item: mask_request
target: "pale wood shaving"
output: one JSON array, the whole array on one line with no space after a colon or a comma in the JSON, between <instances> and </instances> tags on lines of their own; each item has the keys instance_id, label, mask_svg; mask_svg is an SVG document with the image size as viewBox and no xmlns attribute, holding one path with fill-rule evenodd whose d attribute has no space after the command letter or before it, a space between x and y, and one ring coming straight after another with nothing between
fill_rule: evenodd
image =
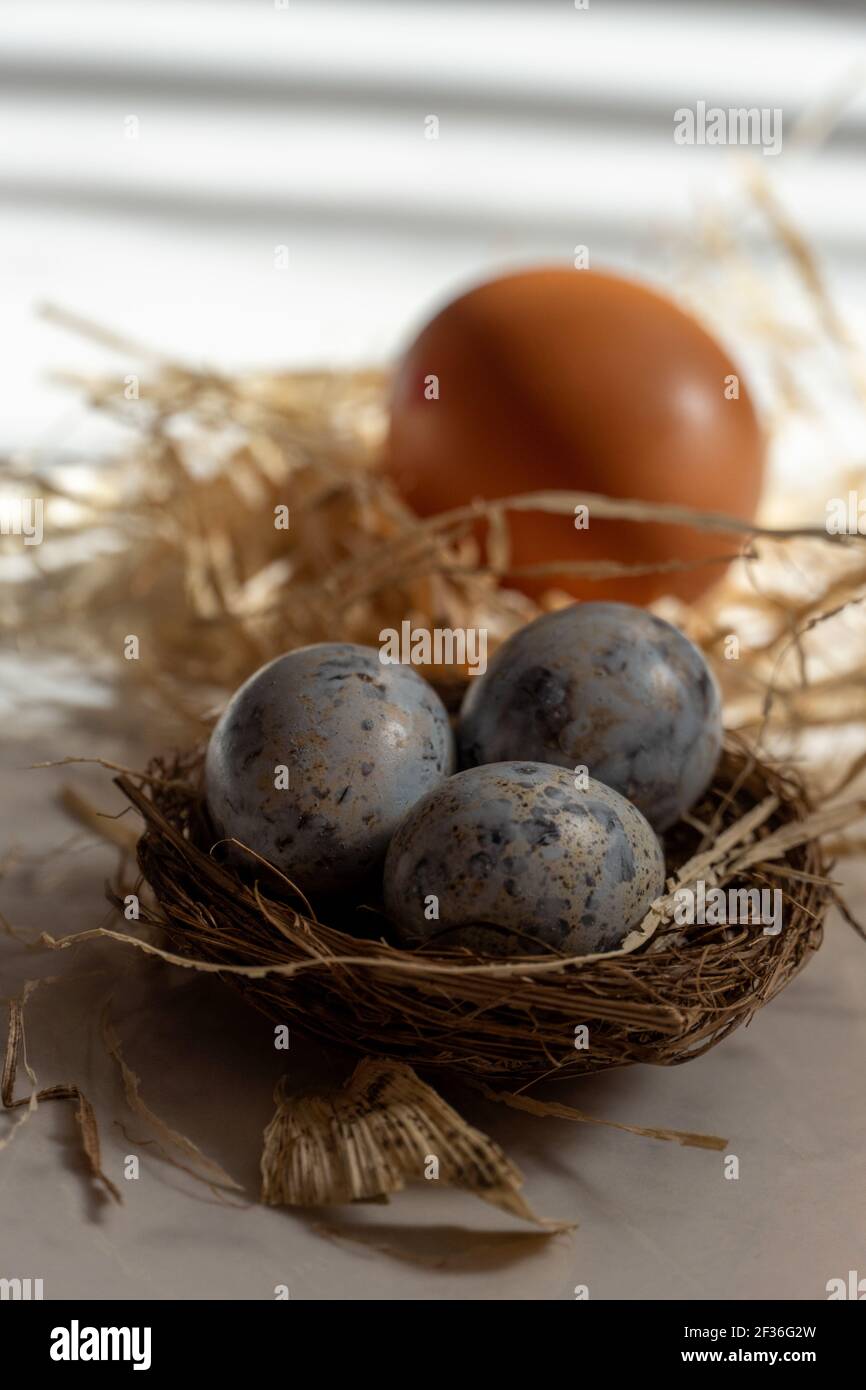
<instances>
[{"instance_id":1,"label":"pale wood shaving","mask_svg":"<svg viewBox=\"0 0 866 1390\"><path fill-rule=\"evenodd\" d=\"M318 1207L368 1200L401 1192L408 1183L425 1181L425 1166L431 1157L438 1160L438 1181L467 1191L501 1210L553 1233L571 1228L571 1223L551 1222L536 1216L521 1194L522 1176L498 1145L471 1126L405 1064L388 1059L369 1057L359 1062L344 1089L329 1096L291 1096L283 1083L277 1093L277 1110L266 1130L262 1162L262 1200L271 1205Z\"/></svg>"}]
</instances>

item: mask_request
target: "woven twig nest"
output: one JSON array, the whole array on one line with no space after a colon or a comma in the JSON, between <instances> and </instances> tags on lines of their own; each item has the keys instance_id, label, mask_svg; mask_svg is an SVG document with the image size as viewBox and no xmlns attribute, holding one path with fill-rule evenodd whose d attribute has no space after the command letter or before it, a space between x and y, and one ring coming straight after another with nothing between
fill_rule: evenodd
<instances>
[{"instance_id":1,"label":"woven twig nest","mask_svg":"<svg viewBox=\"0 0 866 1390\"><path fill-rule=\"evenodd\" d=\"M748 1020L795 976L819 946L831 891L815 831L816 816L796 778L767 766L742 746L728 746L704 801L665 837L669 895L651 910L637 948L599 958L569 959L547 954L495 960L445 946L411 951L389 944L390 926L376 904L341 903L321 922L274 869L251 856L247 873L220 862L200 790L202 751L155 762L141 783L122 776L118 782L146 820L137 859L158 905L144 919L162 930L170 953L222 971L272 1020L363 1054L388 1055L425 1068L445 1068L486 1080L515 1081L549 1074L563 1077L639 1062L668 1065L698 1057ZM699 880L725 887L767 885L784 893L783 930L767 935L760 925L678 926L671 907L675 890Z\"/></svg>"}]
</instances>

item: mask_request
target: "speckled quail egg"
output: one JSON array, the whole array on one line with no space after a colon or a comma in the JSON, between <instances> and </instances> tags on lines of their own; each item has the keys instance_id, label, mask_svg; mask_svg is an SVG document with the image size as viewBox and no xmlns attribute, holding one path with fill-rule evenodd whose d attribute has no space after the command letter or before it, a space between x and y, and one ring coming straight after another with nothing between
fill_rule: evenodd
<instances>
[{"instance_id":1,"label":"speckled quail egg","mask_svg":"<svg viewBox=\"0 0 866 1390\"><path fill-rule=\"evenodd\" d=\"M353 644L325 643L301 648L274 660L250 677L235 694L212 732L205 764L205 799L219 837L234 838L275 865L305 892L331 893L361 887L382 861L393 830L413 804L451 773L454 765L453 739L446 710L433 688L409 666L381 664L377 649ZM250 859L235 848L229 851L234 859Z\"/></svg>"},{"instance_id":2,"label":"speckled quail egg","mask_svg":"<svg viewBox=\"0 0 866 1390\"><path fill-rule=\"evenodd\" d=\"M384 869L384 904L400 941L408 945L470 946L491 954L525 954L554 950L576 955L615 949L664 889L664 861L658 838L639 811L616 792L593 779L580 779L580 789L572 772L546 763L513 761L495 763L457 773L417 803L399 826L389 846Z\"/></svg>"},{"instance_id":3,"label":"speckled quail egg","mask_svg":"<svg viewBox=\"0 0 866 1390\"><path fill-rule=\"evenodd\" d=\"M510 637L496 653L484 674L472 680L461 711L458 739L461 767L521 758L548 762L571 768L585 766L590 775L632 800L657 831L666 829L694 804L710 783L719 757L722 735L720 694L713 675L698 648L675 627L641 608L613 602L584 602L542 616Z\"/></svg>"}]
</instances>

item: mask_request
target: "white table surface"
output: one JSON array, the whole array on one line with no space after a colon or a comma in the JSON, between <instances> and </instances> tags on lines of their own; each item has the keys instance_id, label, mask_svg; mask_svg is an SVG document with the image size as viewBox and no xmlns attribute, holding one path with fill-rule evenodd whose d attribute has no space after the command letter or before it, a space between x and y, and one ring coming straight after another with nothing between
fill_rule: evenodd
<instances>
[{"instance_id":1,"label":"white table surface","mask_svg":"<svg viewBox=\"0 0 866 1390\"><path fill-rule=\"evenodd\" d=\"M32 953L9 939L0 940L0 993L8 996L25 977L59 976L35 995L28 1010L28 1056L41 1085L76 1080L94 1103L101 1123L106 1171L123 1191L122 1208L97 1197L83 1167L71 1105L45 1103L0 1155L0 1276L43 1278L46 1297L269 1299L280 1283L297 1299L573 1299L575 1285L587 1284L591 1298L822 1299L828 1279L865 1267L866 1229L862 1176L866 1128L862 1064L866 1039L866 945L834 915L824 945L805 972L749 1025L703 1058L672 1070L638 1067L555 1088L555 1096L603 1118L725 1135L741 1164L737 1182L723 1177L724 1154L679 1147L602 1128L523 1116L452 1085L445 1093L469 1119L500 1141L525 1174L525 1194L538 1214L580 1223L573 1234L546 1238L468 1196L430 1183L412 1187L387 1205L305 1214L256 1205L262 1130L272 1114L272 1089L283 1070L301 1087L352 1067L293 1035L289 1055L274 1052L272 1026L219 981L146 960L129 948L102 943L62 953ZM116 714L92 706L66 670L66 709L52 712L26 696L33 660L18 671L21 694L3 716L2 787L4 842L42 849L67 843L67 853L48 870L23 859L2 884L2 911L18 929L64 935L105 921L102 885L115 860L92 842L68 846L72 827L55 802L59 785L72 782L108 811L120 805L109 776L97 768L26 770L23 764L76 752L136 765L171 732L154 724L126 737ZM141 1076L143 1098L169 1123L184 1132L244 1186L250 1205L234 1210L154 1154L146 1124L130 1113L99 1037L98 1018L108 996L129 1065ZM853 904L863 910L863 864L844 874ZM124 1181L123 1159L132 1152L141 1156L140 1179ZM321 1223L347 1226L354 1240L321 1234Z\"/></svg>"}]
</instances>

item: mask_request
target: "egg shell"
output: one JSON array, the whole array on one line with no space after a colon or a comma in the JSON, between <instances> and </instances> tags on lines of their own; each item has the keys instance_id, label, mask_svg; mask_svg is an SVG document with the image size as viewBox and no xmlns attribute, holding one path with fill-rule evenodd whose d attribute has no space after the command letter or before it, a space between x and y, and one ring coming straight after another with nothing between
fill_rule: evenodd
<instances>
[{"instance_id":1,"label":"egg shell","mask_svg":"<svg viewBox=\"0 0 866 1390\"><path fill-rule=\"evenodd\" d=\"M556 950L572 955L608 951L618 946L664 889L664 858L656 835L637 809L613 790L592 779L579 791L572 774L550 764L517 761L496 763L458 773L417 803L394 835L384 864L385 908L403 944L467 945L492 954L522 954ZM433 895L438 900L438 918L428 919L425 911Z\"/></svg>"},{"instance_id":2,"label":"egg shell","mask_svg":"<svg viewBox=\"0 0 866 1390\"><path fill-rule=\"evenodd\" d=\"M205 762L205 797L218 836L235 838L278 867L305 892L331 893L361 887L381 864L392 832L413 804L454 770L454 747L447 712L433 688L409 666L381 664L377 649L352 644L324 643L295 650L260 669L236 692L213 731ZM288 769L288 789L277 788L275 781L280 764ZM232 858L250 864L249 856L232 849Z\"/></svg>"},{"instance_id":3,"label":"egg shell","mask_svg":"<svg viewBox=\"0 0 866 1390\"><path fill-rule=\"evenodd\" d=\"M680 505L750 519L755 515L762 483L765 442L744 372L697 321L664 294L619 275L561 265L520 270L475 286L439 310L408 347L395 373L385 465L407 503L424 518L474 501L553 489ZM503 582L534 596L554 587L586 600L617 599L643 604L668 593L692 600L725 572L723 565L705 563L730 549L714 533L677 526L604 519L591 513L589 529L575 529L572 516L515 510L507 518L514 567L606 560L661 566L673 556L698 563L689 568L591 580L576 572L514 573ZM486 530L479 523L478 539L484 545Z\"/></svg>"},{"instance_id":4,"label":"egg shell","mask_svg":"<svg viewBox=\"0 0 866 1390\"><path fill-rule=\"evenodd\" d=\"M585 766L590 774L634 802L657 831L669 827L698 800L712 779L722 743L721 703L717 683L701 652L676 628L643 609L617 603L581 603L542 616L512 635L493 656L485 674L473 679L463 703L457 736L462 767L519 758L555 763L570 768Z\"/></svg>"}]
</instances>

